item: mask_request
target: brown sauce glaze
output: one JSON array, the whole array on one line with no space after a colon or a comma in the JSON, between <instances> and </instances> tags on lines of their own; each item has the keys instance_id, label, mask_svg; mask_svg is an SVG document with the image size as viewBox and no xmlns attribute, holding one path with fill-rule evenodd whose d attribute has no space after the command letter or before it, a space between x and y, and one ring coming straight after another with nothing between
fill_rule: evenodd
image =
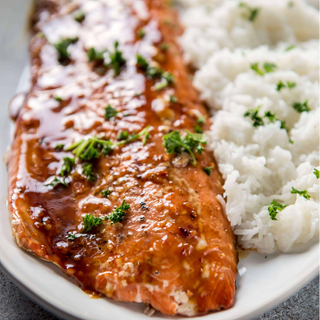
<instances>
[{"instance_id":1,"label":"brown sauce glaze","mask_svg":"<svg viewBox=\"0 0 320 320\"><path fill-rule=\"evenodd\" d=\"M197 165L191 165L189 158L168 154L163 145L163 136L172 130L188 130L193 132L200 115L208 115L191 84L177 41L181 31L175 12L163 1L147 0L124 0L74 1L52 0L41 1L37 9L33 36L30 42L32 87L26 102L16 119L16 131L8 164L9 176L9 206L14 234L20 246L43 259L57 263L67 275L74 278L84 291L104 295L115 300L148 303L165 314L193 315L231 307L234 297L237 257L232 231L217 196L223 193L222 181L211 153L206 151L196 155ZM59 185L52 189L46 186L54 176L59 176L64 157L73 157L72 152L56 146L68 146L85 138L97 136L114 141L120 130L128 130L130 134L136 133L149 125L151 129L145 146L140 138L114 149L110 154L91 161L96 179L92 183L84 176L79 161L66 179L68 186ZM107 49L112 53L115 41L119 41L119 48L126 60L118 75L98 62L88 62L87 52L92 46L98 51ZM137 53L175 75L175 82L161 90L154 90L154 86L159 80L150 79L136 64ZM103 219L124 201L131 205L123 221L113 224L106 220L88 232L83 234L83 216L90 214ZM54 46L60 39L77 37L78 41L68 47L70 58L60 64ZM104 116L104 108L109 104L119 113L107 121ZM86 16L81 22L75 21L74 16L80 9ZM102 196L101 191L109 188L111 193L107 198ZM206 167L214 167L209 177L202 169ZM80 236L69 240L71 232ZM169 101L173 94L178 100ZM203 129L209 129L208 120ZM145 34L141 37L141 27Z\"/></svg>"}]
</instances>

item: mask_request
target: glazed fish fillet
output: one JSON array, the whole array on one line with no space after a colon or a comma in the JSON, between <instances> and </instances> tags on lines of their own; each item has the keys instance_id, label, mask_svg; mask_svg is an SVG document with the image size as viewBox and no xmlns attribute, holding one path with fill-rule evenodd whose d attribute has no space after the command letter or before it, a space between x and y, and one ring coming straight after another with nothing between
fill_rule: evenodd
<instances>
[{"instance_id":1,"label":"glazed fish fillet","mask_svg":"<svg viewBox=\"0 0 320 320\"><path fill-rule=\"evenodd\" d=\"M234 301L237 255L234 236L222 206L222 181L211 152L206 151L205 130L209 128L208 115L192 85L177 42L181 30L175 12L166 1L138 0L119 0L79 1L53 0L39 2L34 19L33 35L30 44L32 87L16 118L16 129L8 161L9 181L9 207L13 232L19 246L42 259L55 263L68 275L76 280L83 290L119 301L143 302L165 314L180 314L190 316L232 307Z\"/></svg>"}]
</instances>

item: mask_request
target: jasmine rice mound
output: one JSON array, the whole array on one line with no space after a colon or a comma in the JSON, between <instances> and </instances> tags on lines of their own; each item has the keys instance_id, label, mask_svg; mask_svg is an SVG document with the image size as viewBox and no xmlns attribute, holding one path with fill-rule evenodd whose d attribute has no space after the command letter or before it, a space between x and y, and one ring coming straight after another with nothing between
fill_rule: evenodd
<instances>
[{"instance_id":1,"label":"jasmine rice mound","mask_svg":"<svg viewBox=\"0 0 320 320\"><path fill-rule=\"evenodd\" d=\"M240 246L247 249L251 248L264 253L270 253L278 249L287 252L296 245L308 242L319 236L319 70L318 33L319 27L318 10L303 0L279 0L275 1L255 0L242 1L220 0L179 0L185 8L182 12L182 19L186 26L185 32L181 39L187 61L199 70L194 75L194 85L199 90L201 97L211 109L213 116L213 124L209 132L209 146L213 151L224 180L224 198L218 197L225 206L227 215L236 235Z\"/></svg>"}]
</instances>

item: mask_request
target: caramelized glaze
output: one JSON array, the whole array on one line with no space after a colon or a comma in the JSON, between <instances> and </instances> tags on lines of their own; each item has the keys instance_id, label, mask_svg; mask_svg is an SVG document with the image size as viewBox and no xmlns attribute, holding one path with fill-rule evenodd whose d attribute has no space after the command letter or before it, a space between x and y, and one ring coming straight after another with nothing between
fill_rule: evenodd
<instances>
[{"instance_id":1,"label":"caramelized glaze","mask_svg":"<svg viewBox=\"0 0 320 320\"><path fill-rule=\"evenodd\" d=\"M182 314L190 316L233 306L237 257L232 231L217 196L223 192L221 179L211 153L206 151L196 155L198 163L194 166L181 157L167 154L163 145L163 135L172 130L189 130L193 132L199 116L208 115L192 86L177 43L181 30L174 12L164 1L146 0L123 0L75 1L53 0L40 2L36 15L33 35L30 46L31 58L32 88L23 107L16 117L16 131L8 163L9 177L9 208L12 220L13 231L20 246L41 258L59 265L64 272L75 279L83 290L104 295L115 300L149 303L164 314ZM96 135L114 140L119 130L127 130L131 133L140 131L148 125L152 127L146 145L138 140L117 148L111 153L92 162L97 179L91 183L82 175L78 164L67 179L70 187L58 186L52 190L45 186L52 177L59 175L64 157L73 157L72 153L55 149L60 144L67 146L84 138ZM93 46L96 50L113 49L116 40L127 62L116 78L111 68L102 75L95 63L88 63L87 52ZM176 83L160 91L153 90L155 82L135 66L137 52L148 60L156 61L163 70L173 72ZM103 218L125 200L131 205L123 221L112 225L107 220L83 235L83 215L88 214ZM69 46L70 61L62 66L58 61L56 49L51 45L63 37L78 37L79 41ZM104 108L109 104L119 112L116 117L109 120L104 119ZM74 11L81 9L86 15L81 24L73 19ZM109 188L112 192L108 198L102 196L100 191ZM66 239L73 231L81 235L74 240ZM141 27L146 35L141 40L136 34ZM202 169L213 166L210 177ZM174 94L179 102L169 102L169 96ZM163 42L169 45L167 50L160 49ZM56 101L53 97L60 97L63 101Z\"/></svg>"}]
</instances>

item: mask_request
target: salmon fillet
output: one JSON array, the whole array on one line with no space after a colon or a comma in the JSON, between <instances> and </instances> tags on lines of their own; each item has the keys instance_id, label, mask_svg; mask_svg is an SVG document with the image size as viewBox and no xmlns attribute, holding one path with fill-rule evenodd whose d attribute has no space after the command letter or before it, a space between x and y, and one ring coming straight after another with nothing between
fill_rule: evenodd
<instances>
[{"instance_id":1,"label":"salmon fillet","mask_svg":"<svg viewBox=\"0 0 320 320\"><path fill-rule=\"evenodd\" d=\"M222 181L211 152L205 150L205 137L201 132L209 128L208 114L192 86L177 40L181 30L176 14L166 1L144 0L72 0L40 1L36 11L30 48L32 87L16 119L16 129L8 161L9 183L9 196L8 203L14 235L19 246L42 259L55 263L68 275L74 278L83 290L116 300L147 303L164 314L192 316L231 307L234 301L237 255L234 235L219 200L223 192Z\"/></svg>"}]
</instances>

